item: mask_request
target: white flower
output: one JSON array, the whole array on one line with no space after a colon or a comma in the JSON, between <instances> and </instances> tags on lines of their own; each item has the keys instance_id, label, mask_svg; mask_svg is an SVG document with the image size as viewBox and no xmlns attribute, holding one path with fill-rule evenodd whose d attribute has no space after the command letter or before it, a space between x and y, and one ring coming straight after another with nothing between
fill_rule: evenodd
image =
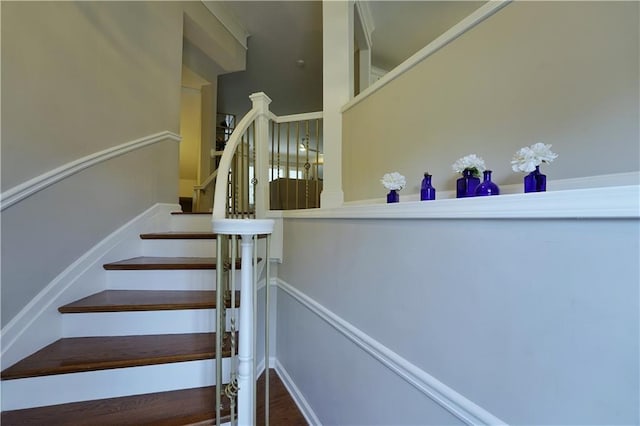
<instances>
[{"instance_id":1,"label":"white flower","mask_svg":"<svg viewBox=\"0 0 640 426\"><path fill-rule=\"evenodd\" d=\"M405 177L397 172L393 172L391 173L387 173L382 177L381 182L385 187L386 189L391 190L400 190L406 185L406 181Z\"/></svg>"},{"instance_id":2,"label":"white flower","mask_svg":"<svg viewBox=\"0 0 640 426\"><path fill-rule=\"evenodd\" d=\"M470 154L457 160L452 166L453 170L458 173L461 173L465 170L471 170L474 176L479 176L486 168L484 160L480 157L474 154Z\"/></svg>"},{"instance_id":3,"label":"white flower","mask_svg":"<svg viewBox=\"0 0 640 426\"><path fill-rule=\"evenodd\" d=\"M515 153L511 162L513 171L518 172L531 172L542 163L551 163L558 155L554 153L550 150L551 144L537 143L527 147L523 147Z\"/></svg>"}]
</instances>

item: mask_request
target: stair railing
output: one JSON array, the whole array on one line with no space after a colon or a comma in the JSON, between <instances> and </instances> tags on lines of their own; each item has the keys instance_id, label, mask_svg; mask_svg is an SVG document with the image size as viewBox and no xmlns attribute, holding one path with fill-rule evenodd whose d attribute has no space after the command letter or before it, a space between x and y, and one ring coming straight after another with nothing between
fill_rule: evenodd
<instances>
[{"instance_id":1,"label":"stair railing","mask_svg":"<svg viewBox=\"0 0 640 426\"><path fill-rule=\"evenodd\" d=\"M269 104L271 100L263 93L257 93L250 96L254 106L237 125L227 143L219 164L215 187L212 217L212 229L217 235L217 277L216 360L216 426L221 424L223 405L222 392L229 400L230 420L232 424L247 426L256 424L256 384L257 376L256 359L258 268L257 242L259 237L266 237L265 262L265 424L268 425L269 387L269 337L268 333L269 315L269 256L270 235L273 231L274 220L264 219L268 206L268 172ZM223 386L222 354L228 347L231 358L231 366L227 384ZM236 254L240 257L240 302L239 309L235 309L237 265ZM228 320L225 305L230 307ZM230 333L225 333L228 321Z\"/></svg>"},{"instance_id":2,"label":"stair railing","mask_svg":"<svg viewBox=\"0 0 640 426\"><path fill-rule=\"evenodd\" d=\"M218 309L216 349L216 412L217 424L220 424L223 403L222 396L223 383L222 354L228 349L231 356L231 366L224 392L229 403L231 424L256 425L256 383L257 377L256 358L258 265L257 244L259 238L265 238L265 369L265 424L268 425L269 409L269 325L270 237L274 228L274 220L265 219L268 210L318 207L322 178L322 161L321 112L278 117L269 111L270 99L263 92L250 95L253 107L237 124L226 145L219 163L215 185L212 215L212 229L217 235L217 258L223 260L217 269L218 295L218 307L231 306L227 317L227 309ZM273 194L282 177L286 185L295 182L295 205L275 207ZM240 265L240 309L235 308L237 255Z\"/></svg>"},{"instance_id":3,"label":"stair railing","mask_svg":"<svg viewBox=\"0 0 640 426\"><path fill-rule=\"evenodd\" d=\"M206 194L209 189L213 189L213 184L217 178L218 170L219 169L215 169L200 185L195 185L192 199L193 211L200 211L203 200L203 196Z\"/></svg>"}]
</instances>

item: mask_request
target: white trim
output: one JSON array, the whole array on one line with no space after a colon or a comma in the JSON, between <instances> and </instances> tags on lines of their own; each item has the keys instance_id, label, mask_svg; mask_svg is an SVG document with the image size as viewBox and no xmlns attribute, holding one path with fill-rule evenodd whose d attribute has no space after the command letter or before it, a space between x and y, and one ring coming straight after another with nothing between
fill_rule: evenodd
<instances>
[{"instance_id":1,"label":"white trim","mask_svg":"<svg viewBox=\"0 0 640 426\"><path fill-rule=\"evenodd\" d=\"M218 169L217 169L209 175L202 184L198 185L194 185L194 191L203 190L211 184L216 178L218 174ZM215 151L216 153L218 152L222 153L224 151Z\"/></svg>"},{"instance_id":2,"label":"white trim","mask_svg":"<svg viewBox=\"0 0 640 426\"><path fill-rule=\"evenodd\" d=\"M275 369L282 382L289 393L305 418L308 424L312 426L320 426L322 425L319 419L311 407L311 406L304 397L302 393L295 384L286 370L276 357L275 359L275 363L270 365L275 365Z\"/></svg>"},{"instance_id":3,"label":"white trim","mask_svg":"<svg viewBox=\"0 0 640 426\"><path fill-rule=\"evenodd\" d=\"M23 308L1 331L2 351L0 356L2 360L2 368L6 368L21 359L62 336L62 320L57 310L58 306L107 288L106 280L100 278L104 272L102 265L105 261L121 258L120 254L129 255L137 255L139 246L139 233L148 232L152 226L154 230L167 229L170 218L170 212L180 210L180 206L172 204L156 204L127 223L98 243L58 275ZM127 246L130 241L133 246Z\"/></svg>"},{"instance_id":4,"label":"white trim","mask_svg":"<svg viewBox=\"0 0 640 426\"><path fill-rule=\"evenodd\" d=\"M343 335L404 380L462 421L469 425L502 425L506 423L427 373L368 335L326 308L308 296L281 279L276 278L279 288L284 291Z\"/></svg>"},{"instance_id":5,"label":"white trim","mask_svg":"<svg viewBox=\"0 0 640 426\"><path fill-rule=\"evenodd\" d=\"M493 0L488 2L420 50L399 65L373 84L367 88L358 95L345 104L341 110L343 113L369 96L396 78L408 71L421 62L461 35L468 31L513 1L511 0Z\"/></svg>"},{"instance_id":6,"label":"white trim","mask_svg":"<svg viewBox=\"0 0 640 426\"><path fill-rule=\"evenodd\" d=\"M372 34L375 29L375 23L370 8L369 3L361 0L356 0L355 3L356 11L360 19L366 39L367 48L370 49L372 45Z\"/></svg>"},{"instance_id":7,"label":"white trim","mask_svg":"<svg viewBox=\"0 0 640 426\"><path fill-rule=\"evenodd\" d=\"M71 162L31 179L4 192L0 196L0 211L5 209L38 192L66 178L96 164L106 161L113 158L144 147L153 144L167 140L173 140L177 142L181 141L181 136L169 131L162 132L150 135L92 154Z\"/></svg>"},{"instance_id":8,"label":"white trim","mask_svg":"<svg viewBox=\"0 0 640 426\"><path fill-rule=\"evenodd\" d=\"M370 204L353 203L334 208L282 211L282 218L323 218L346 219L538 219L583 218L600 219L625 218L640 219L640 185L632 185L531 193L508 194L496 196L457 199L453 198L438 199L434 201L417 201L417 195L406 196L413 201L402 201L396 204L385 204L382 199L367 200Z\"/></svg>"},{"instance_id":9,"label":"white trim","mask_svg":"<svg viewBox=\"0 0 640 426\"><path fill-rule=\"evenodd\" d=\"M323 119L323 114L322 110L317 112L303 113L281 116L277 116L274 114L269 114L269 118L277 123L281 123L290 122L311 120L318 119Z\"/></svg>"},{"instance_id":10,"label":"white trim","mask_svg":"<svg viewBox=\"0 0 640 426\"><path fill-rule=\"evenodd\" d=\"M212 224L213 232L225 235L253 235L272 234L274 227L274 221L270 219L213 219Z\"/></svg>"},{"instance_id":11,"label":"white trim","mask_svg":"<svg viewBox=\"0 0 640 426\"><path fill-rule=\"evenodd\" d=\"M239 43L246 49L248 49L247 40L249 34L243 26L238 21L233 14L228 8L218 1L208 1L202 0L203 5L208 9Z\"/></svg>"}]
</instances>

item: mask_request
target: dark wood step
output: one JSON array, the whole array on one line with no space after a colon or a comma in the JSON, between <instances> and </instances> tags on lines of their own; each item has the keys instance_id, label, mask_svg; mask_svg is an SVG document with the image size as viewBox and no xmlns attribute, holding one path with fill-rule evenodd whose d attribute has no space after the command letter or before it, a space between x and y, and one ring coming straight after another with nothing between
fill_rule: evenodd
<instances>
[{"instance_id":1,"label":"dark wood step","mask_svg":"<svg viewBox=\"0 0 640 426\"><path fill-rule=\"evenodd\" d=\"M186 425L215 419L215 386L189 389L80 402L43 407L3 412L1 418L2 425L37 425L58 426L67 425L71 426L114 425L157 425L161 426L180 425ZM229 421L229 400L223 396L223 406L221 423Z\"/></svg>"},{"instance_id":2,"label":"dark wood step","mask_svg":"<svg viewBox=\"0 0 640 426\"><path fill-rule=\"evenodd\" d=\"M204 232L196 231L198 232L184 231L166 231L168 232L148 233L139 235L141 239L173 240L185 240L183 239L192 240L196 240L207 239L205 240L217 239L218 234L211 232ZM267 238L267 234L259 234L257 238L262 239Z\"/></svg>"},{"instance_id":3,"label":"dark wood step","mask_svg":"<svg viewBox=\"0 0 640 426\"><path fill-rule=\"evenodd\" d=\"M151 257L141 256L110 263L103 265L104 269L109 270L212 270L217 268L216 258L210 257ZM236 259L236 269L240 269L241 265L241 259ZM258 258L259 263L262 258Z\"/></svg>"},{"instance_id":4,"label":"dark wood step","mask_svg":"<svg viewBox=\"0 0 640 426\"><path fill-rule=\"evenodd\" d=\"M216 309L216 292L212 291L142 290L106 290L60 307L58 311L65 314L76 313L119 312L144 311L198 309ZM240 293L236 291L236 307L239 307ZM227 299L226 304L227 309L231 306L231 301Z\"/></svg>"},{"instance_id":5,"label":"dark wood step","mask_svg":"<svg viewBox=\"0 0 640 426\"><path fill-rule=\"evenodd\" d=\"M114 398L2 412L0 421L3 426L29 425L66 426L121 425L125 426L140 425L176 426L213 421L215 414L214 406L215 394L215 387L207 387ZM308 425L275 371L271 369L270 380L270 424L275 425L298 426ZM264 425L264 375L262 375L257 384L257 425ZM221 424L229 420L227 401L223 396L223 416Z\"/></svg>"},{"instance_id":6,"label":"dark wood step","mask_svg":"<svg viewBox=\"0 0 640 426\"><path fill-rule=\"evenodd\" d=\"M216 239L217 234L210 232L187 232L172 231L168 232L152 233L141 234L140 237L141 239L168 240L172 240L176 239L180 240L184 239L193 240L207 239L206 240Z\"/></svg>"},{"instance_id":7,"label":"dark wood step","mask_svg":"<svg viewBox=\"0 0 640 426\"><path fill-rule=\"evenodd\" d=\"M192 333L186 334L151 335L62 338L18 362L1 373L1 379L13 379L118 368L210 359L215 357L215 333ZM223 353L225 357L230 357L229 338L226 338Z\"/></svg>"}]
</instances>

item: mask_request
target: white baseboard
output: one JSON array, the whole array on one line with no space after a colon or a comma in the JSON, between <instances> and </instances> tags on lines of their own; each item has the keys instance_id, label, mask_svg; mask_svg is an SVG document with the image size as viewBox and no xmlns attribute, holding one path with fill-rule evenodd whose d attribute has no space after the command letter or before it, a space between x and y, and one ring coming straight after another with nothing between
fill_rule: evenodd
<instances>
[{"instance_id":1,"label":"white baseboard","mask_svg":"<svg viewBox=\"0 0 640 426\"><path fill-rule=\"evenodd\" d=\"M0 338L2 342L1 363L3 369L52 342L62 337L62 320L57 307L106 288L105 272L102 267L103 263L140 254L140 243L139 234L153 230L168 229L171 211L179 210L181 206L173 204L156 204L118 229L94 246L57 276L12 319L1 331Z\"/></svg>"},{"instance_id":2,"label":"white baseboard","mask_svg":"<svg viewBox=\"0 0 640 426\"><path fill-rule=\"evenodd\" d=\"M289 393L309 424L313 426L321 426L321 422L311 407L311 405L307 402L302 393L298 388L286 370L276 358L275 361L275 370Z\"/></svg>"},{"instance_id":3,"label":"white baseboard","mask_svg":"<svg viewBox=\"0 0 640 426\"><path fill-rule=\"evenodd\" d=\"M443 408L468 425L502 425L506 423L424 371L340 317L291 285L276 277L279 288L319 317L341 334L397 375ZM287 376L287 380L293 387L290 391L293 395L300 394L293 384L292 379ZM296 401L302 410L306 410L304 398L300 402Z\"/></svg>"}]
</instances>

